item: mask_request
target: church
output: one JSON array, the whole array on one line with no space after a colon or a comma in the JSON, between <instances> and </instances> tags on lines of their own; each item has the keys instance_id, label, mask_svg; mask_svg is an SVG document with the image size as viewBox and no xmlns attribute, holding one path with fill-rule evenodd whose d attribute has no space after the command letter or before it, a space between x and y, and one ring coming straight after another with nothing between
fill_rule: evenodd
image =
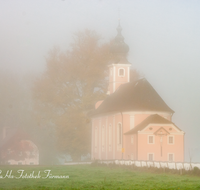
<instances>
[{"instance_id":1,"label":"church","mask_svg":"<svg viewBox=\"0 0 200 190\"><path fill-rule=\"evenodd\" d=\"M163 100L147 80L143 78L133 82L130 82L130 69L131 65L126 58L129 48L125 42L121 33L122 29L120 25L117 28L117 35L114 40L110 50L115 58L109 66L109 76L108 96L102 101L96 102L95 109L91 115L92 121L91 158L93 160L128 160L159 161L180 162L184 162L184 132L172 122L172 117L174 112Z\"/></svg>"}]
</instances>

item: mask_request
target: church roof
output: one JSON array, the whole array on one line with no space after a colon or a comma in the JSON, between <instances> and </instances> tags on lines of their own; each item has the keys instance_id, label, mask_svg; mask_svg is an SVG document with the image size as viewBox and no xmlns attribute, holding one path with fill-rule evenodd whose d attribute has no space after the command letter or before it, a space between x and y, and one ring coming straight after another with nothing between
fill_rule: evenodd
<instances>
[{"instance_id":1,"label":"church roof","mask_svg":"<svg viewBox=\"0 0 200 190\"><path fill-rule=\"evenodd\" d=\"M128 135L136 133L139 131L143 130L144 128L150 124L172 124L179 130L180 130L174 123L168 120L157 114L153 114L155 115L151 115L148 117L143 121L139 124L129 131L124 134L127 135Z\"/></svg>"},{"instance_id":2,"label":"church roof","mask_svg":"<svg viewBox=\"0 0 200 190\"><path fill-rule=\"evenodd\" d=\"M91 114L92 116L100 114L103 114L111 112L133 111L157 111L174 113L174 111L170 108L167 105L158 94L148 81L144 78L139 80L135 82L131 82L123 84L112 94L108 96L96 110L92 113Z\"/></svg>"}]
</instances>

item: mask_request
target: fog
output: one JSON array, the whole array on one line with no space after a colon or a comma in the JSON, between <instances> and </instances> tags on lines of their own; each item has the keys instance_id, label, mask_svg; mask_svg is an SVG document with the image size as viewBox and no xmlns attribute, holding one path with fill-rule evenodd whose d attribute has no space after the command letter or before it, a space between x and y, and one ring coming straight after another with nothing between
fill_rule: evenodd
<instances>
[{"instance_id":1,"label":"fog","mask_svg":"<svg viewBox=\"0 0 200 190\"><path fill-rule=\"evenodd\" d=\"M152 0L133 0L135 1L128 0L124 1L120 0L55 0L20 0L16 1L12 0L0 1L0 67L1 73L15 73L22 78L26 76L37 76L43 72L46 67L46 60L49 50L56 46L63 50L67 50L72 42L72 33L88 29L97 31L101 36L104 41L108 41L116 36L116 28L118 24L119 14L122 28L122 33L130 49L128 59L132 64L132 68L137 69L151 84L163 99L175 112L172 121L181 129L185 132L185 160L189 160L189 149L193 156L192 161L200 161L200 121L199 117L200 109L200 53L200 2L196 0L185 1L181 0L170 0L166 1Z\"/></svg>"}]
</instances>

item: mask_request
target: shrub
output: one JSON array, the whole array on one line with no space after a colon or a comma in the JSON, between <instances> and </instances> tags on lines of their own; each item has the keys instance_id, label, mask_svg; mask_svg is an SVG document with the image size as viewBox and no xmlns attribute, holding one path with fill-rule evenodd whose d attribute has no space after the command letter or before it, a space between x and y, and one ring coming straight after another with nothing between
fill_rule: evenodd
<instances>
[{"instance_id":1,"label":"shrub","mask_svg":"<svg viewBox=\"0 0 200 190\"><path fill-rule=\"evenodd\" d=\"M99 160L96 160L96 159L92 161L91 166L99 166L100 164L99 165Z\"/></svg>"},{"instance_id":2,"label":"shrub","mask_svg":"<svg viewBox=\"0 0 200 190\"><path fill-rule=\"evenodd\" d=\"M200 175L200 169L198 167L194 167L192 173L196 175Z\"/></svg>"}]
</instances>

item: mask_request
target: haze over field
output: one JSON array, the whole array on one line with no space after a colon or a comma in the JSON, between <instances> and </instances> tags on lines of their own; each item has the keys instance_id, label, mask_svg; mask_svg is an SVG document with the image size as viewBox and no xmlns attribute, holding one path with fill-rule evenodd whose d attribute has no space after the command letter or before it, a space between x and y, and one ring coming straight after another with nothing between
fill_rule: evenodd
<instances>
[{"instance_id":1,"label":"haze over field","mask_svg":"<svg viewBox=\"0 0 200 190\"><path fill-rule=\"evenodd\" d=\"M132 0L117 0L45 0L41 1L37 0L8 0L0 2L0 70L5 73L15 73L22 76L41 74L45 68L46 60L49 50L56 46L60 47L61 50L67 50L72 40L72 33L86 29L95 30L100 34L104 42L109 40L115 37L119 17L118 10L120 7L120 17L123 36L130 49L128 59L132 66L143 74L164 100L175 112L173 118L173 122L185 132L185 158L189 161L189 148L192 155L192 161L196 161L200 162L200 121L199 117L200 109L200 47L200 2L197 0L170 0L166 1L152 0Z\"/></svg>"}]
</instances>

